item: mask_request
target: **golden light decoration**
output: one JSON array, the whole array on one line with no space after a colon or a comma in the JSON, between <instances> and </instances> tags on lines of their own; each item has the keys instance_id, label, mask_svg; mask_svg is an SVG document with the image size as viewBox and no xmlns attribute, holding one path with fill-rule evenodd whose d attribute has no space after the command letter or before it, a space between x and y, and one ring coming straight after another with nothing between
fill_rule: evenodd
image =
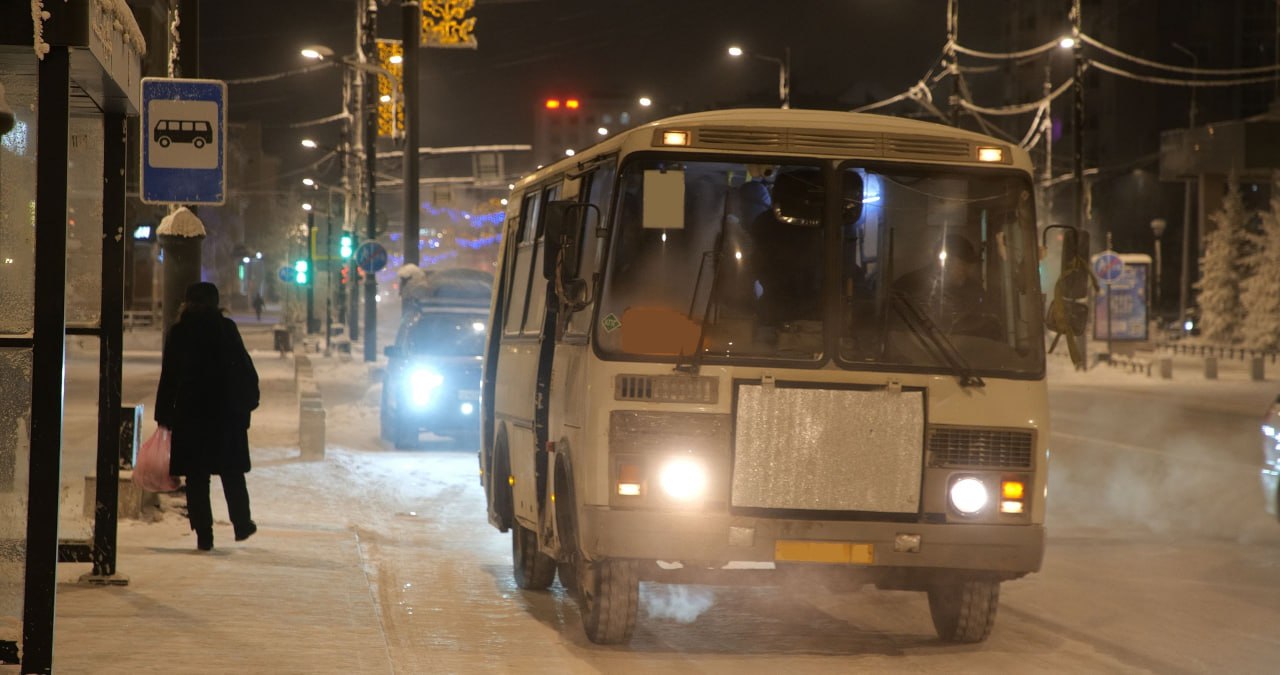
<instances>
[{"instance_id":1,"label":"golden light decoration","mask_svg":"<svg viewBox=\"0 0 1280 675\"><path fill-rule=\"evenodd\" d=\"M474 8L475 0L424 0L422 7L422 45L426 47L476 48L477 42L474 33L476 18L467 16L468 12Z\"/></svg>"},{"instance_id":2,"label":"golden light decoration","mask_svg":"<svg viewBox=\"0 0 1280 675\"><path fill-rule=\"evenodd\" d=\"M379 136L392 137L403 135L405 127L405 118L403 88L403 46L400 41L378 39L377 43L378 61L380 66L392 74L395 79L393 83L380 73L377 78L379 102L377 107ZM392 57L400 57L393 62ZM383 98L389 98L384 103ZM395 121L393 129L393 115Z\"/></svg>"}]
</instances>

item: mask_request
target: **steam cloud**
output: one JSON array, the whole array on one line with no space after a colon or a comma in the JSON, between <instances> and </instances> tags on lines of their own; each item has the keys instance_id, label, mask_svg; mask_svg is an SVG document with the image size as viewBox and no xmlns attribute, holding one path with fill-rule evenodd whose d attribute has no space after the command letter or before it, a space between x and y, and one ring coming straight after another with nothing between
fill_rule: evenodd
<instances>
[{"instance_id":1,"label":"steam cloud","mask_svg":"<svg viewBox=\"0 0 1280 675\"><path fill-rule=\"evenodd\" d=\"M644 584L641 589L643 605L649 618L669 619L685 624L691 623L714 604L714 593L712 589L700 586L657 584Z\"/></svg>"}]
</instances>

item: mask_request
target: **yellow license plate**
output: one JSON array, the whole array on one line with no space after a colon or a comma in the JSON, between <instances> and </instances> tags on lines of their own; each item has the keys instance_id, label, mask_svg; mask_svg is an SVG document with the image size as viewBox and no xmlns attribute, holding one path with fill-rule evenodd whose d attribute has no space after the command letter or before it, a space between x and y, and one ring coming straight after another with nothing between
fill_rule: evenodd
<instances>
[{"instance_id":1,"label":"yellow license plate","mask_svg":"<svg viewBox=\"0 0 1280 675\"><path fill-rule=\"evenodd\" d=\"M777 540L775 544L775 561L784 562L804 562L838 564L852 564L869 565L874 563L874 545L848 542L789 540Z\"/></svg>"}]
</instances>

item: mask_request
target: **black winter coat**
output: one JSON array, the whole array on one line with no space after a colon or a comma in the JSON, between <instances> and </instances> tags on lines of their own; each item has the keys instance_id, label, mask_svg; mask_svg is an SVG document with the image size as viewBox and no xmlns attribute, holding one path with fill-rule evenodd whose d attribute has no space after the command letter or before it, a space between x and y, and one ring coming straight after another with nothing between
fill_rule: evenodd
<instances>
[{"instance_id":1,"label":"black winter coat","mask_svg":"<svg viewBox=\"0 0 1280 675\"><path fill-rule=\"evenodd\" d=\"M155 421L172 430L170 475L245 473L251 469L247 433L250 423L250 412L259 406L258 376L234 322L215 311L186 311L170 329L164 345L162 369L156 399Z\"/></svg>"}]
</instances>

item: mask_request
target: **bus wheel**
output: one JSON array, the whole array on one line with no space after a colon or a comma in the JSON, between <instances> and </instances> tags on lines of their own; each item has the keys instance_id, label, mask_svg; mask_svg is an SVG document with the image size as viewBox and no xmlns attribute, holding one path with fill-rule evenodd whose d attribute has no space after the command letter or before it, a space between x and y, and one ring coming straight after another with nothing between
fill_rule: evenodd
<instances>
[{"instance_id":1,"label":"bus wheel","mask_svg":"<svg viewBox=\"0 0 1280 675\"><path fill-rule=\"evenodd\" d=\"M995 620L999 599L999 581L983 579L966 579L942 583L927 591L931 616L938 635L943 641L961 643L976 643L984 641L989 635Z\"/></svg>"},{"instance_id":2,"label":"bus wheel","mask_svg":"<svg viewBox=\"0 0 1280 675\"><path fill-rule=\"evenodd\" d=\"M556 564L555 560L539 551L536 533L524 527L517 520L512 527L512 555L514 576L517 587L527 590L546 590L554 580L556 571Z\"/></svg>"},{"instance_id":3,"label":"bus wheel","mask_svg":"<svg viewBox=\"0 0 1280 675\"><path fill-rule=\"evenodd\" d=\"M630 640L635 626L638 609L638 573L637 562L630 560L605 559L597 561L579 560L578 598L584 629L589 640L598 644L623 644Z\"/></svg>"},{"instance_id":4,"label":"bus wheel","mask_svg":"<svg viewBox=\"0 0 1280 675\"><path fill-rule=\"evenodd\" d=\"M158 141L159 145L163 148L168 148L171 142L168 137L161 137Z\"/></svg>"},{"instance_id":5,"label":"bus wheel","mask_svg":"<svg viewBox=\"0 0 1280 675\"><path fill-rule=\"evenodd\" d=\"M200 149L204 147L205 141L201 138L197 138L193 140L193 144L196 149Z\"/></svg>"}]
</instances>

